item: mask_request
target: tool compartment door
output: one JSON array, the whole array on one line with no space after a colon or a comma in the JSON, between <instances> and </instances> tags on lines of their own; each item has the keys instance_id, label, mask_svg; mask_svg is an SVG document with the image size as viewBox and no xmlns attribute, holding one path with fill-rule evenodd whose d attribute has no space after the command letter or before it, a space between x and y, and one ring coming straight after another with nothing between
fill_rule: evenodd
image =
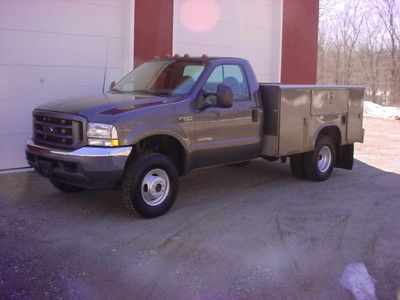
<instances>
[{"instance_id":1,"label":"tool compartment door","mask_svg":"<svg viewBox=\"0 0 400 300\"><path fill-rule=\"evenodd\" d=\"M362 126L363 116L363 105L364 89L361 88L357 89L351 89L350 92L348 106L348 114L347 131L347 135L346 137L347 143L362 142L363 140L363 130Z\"/></svg>"},{"instance_id":2,"label":"tool compartment door","mask_svg":"<svg viewBox=\"0 0 400 300\"><path fill-rule=\"evenodd\" d=\"M313 89L313 97L312 101L311 114L314 116L326 115L330 115L345 114L347 111L349 92L345 89Z\"/></svg>"},{"instance_id":3,"label":"tool compartment door","mask_svg":"<svg viewBox=\"0 0 400 300\"><path fill-rule=\"evenodd\" d=\"M310 116L311 94L311 89L298 88L289 88L287 89L283 88L281 92L280 119L279 146L279 156L283 156L305 152L310 150L308 146L309 144Z\"/></svg>"}]
</instances>

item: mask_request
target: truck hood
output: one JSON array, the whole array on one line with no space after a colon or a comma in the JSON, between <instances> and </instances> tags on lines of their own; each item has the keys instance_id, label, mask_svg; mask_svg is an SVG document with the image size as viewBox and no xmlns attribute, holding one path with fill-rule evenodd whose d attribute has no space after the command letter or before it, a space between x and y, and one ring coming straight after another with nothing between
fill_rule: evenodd
<instances>
[{"instance_id":1,"label":"truck hood","mask_svg":"<svg viewBox=\"0 0 400 300\"><path fill-rule=\"evenodd\" d=\"M36 109L41 110L60 112L83 115L89 119L95 115L116 115L131 111L168 103L175 102L180 98L176 97L160 97L152 95L134 94L119 94L108 93L96 96L74 98L70 98L48 102L36 107Z\"/></svg>"}]
</instances>

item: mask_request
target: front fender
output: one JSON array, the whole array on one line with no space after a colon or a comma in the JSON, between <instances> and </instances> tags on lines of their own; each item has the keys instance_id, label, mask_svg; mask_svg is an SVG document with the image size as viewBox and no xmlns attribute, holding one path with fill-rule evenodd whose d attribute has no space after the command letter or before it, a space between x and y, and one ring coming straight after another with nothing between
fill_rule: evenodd
<instances>
[{"instance_id":1,"label":"front fender","mask_svg":"<svg viewBox=\"0 0 400 300\"><path fill-rule=\"evenodd\" d=\"M191 140L189 136L181 127L170 124L161 123L155 122L157 123L143 123L134 127L135 128L131 129L122 142L125 145L135 145L141 140L148 137L158 135L164 135L169 136L178 140L183 147L187 153L190 152L191 144Z\"/></svg>"}]
</instances>

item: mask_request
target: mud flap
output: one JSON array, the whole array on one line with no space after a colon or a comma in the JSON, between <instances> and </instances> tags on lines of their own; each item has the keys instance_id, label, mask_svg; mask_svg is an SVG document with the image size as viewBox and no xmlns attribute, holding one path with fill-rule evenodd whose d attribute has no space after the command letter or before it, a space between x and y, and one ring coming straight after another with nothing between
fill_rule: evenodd
<instances>
[{"instance_id":1,"label":"mud flap","mask_svg":"<svg viewBox=\"0 0 400 300\"><path fill-rule=\"evenodd\" d=\"M353 168L354 154L354 144L350 144L348 145L344 145L339 148L338 151L336 159L335 167L338 168L346 169L350 170Z\"/></svg>"}]
</instances>

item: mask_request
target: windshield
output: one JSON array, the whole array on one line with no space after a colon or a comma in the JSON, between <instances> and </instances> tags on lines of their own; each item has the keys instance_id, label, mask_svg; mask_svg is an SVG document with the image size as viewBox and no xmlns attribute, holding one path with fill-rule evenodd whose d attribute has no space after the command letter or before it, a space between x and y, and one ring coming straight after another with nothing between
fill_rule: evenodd
<instances>
[{"instance_id":1,"label":"windshield","mask_svg":"<svg viewBox=\"0 0 400 300\"><path fill-rule=\"evenodd\" d=\"M152 61L144 63L130 73L118 83L115 86L111 91L127 93L145 93L166 96L174 96L188 94L205 68L204 62L200 61L180 60L161 60L159 61Z\"/></svg>"}]
</instances>

